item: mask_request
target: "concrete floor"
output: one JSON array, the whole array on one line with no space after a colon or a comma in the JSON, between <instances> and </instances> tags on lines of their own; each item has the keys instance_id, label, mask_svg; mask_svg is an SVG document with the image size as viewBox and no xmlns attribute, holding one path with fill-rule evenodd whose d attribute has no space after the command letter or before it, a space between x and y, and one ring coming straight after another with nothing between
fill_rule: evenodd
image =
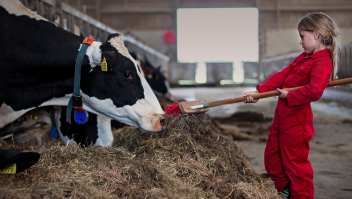
<instances>
[{"instance_id":1,"label":"concrete floor","mask_svg":"<svg viewBox=\"0 0 352 199\"><path fill-rule=\"evenodd\" d=\"M312 103L312 107L314 116L314 126L316 131L315 135L310 143L310 150L309 159L312 164L314 172L315 198L327 199L334 198L352 198L352 93L342 92L327 90L320 101ZM175 88L171 89L171 94L176 97L181 97L188 101L193 100L202 100L213 101L242 96L245 92L254 91L255 87L200 88ZM208 114L214 117L227 117L238 111L254 111L263 113L267 117L273 118L277 100L276 96L260 100L255 104L249 104L239 103L210 108ZM237 141L238 145L242 148L249 159L249 162L258 174L266 173L264 166L264 160L263 155L265 147L265 142L259 142L260 136L254 136L252 141ZM344 103L331 101L332 95L334 99L343 98Z\"/></svg>"}]
</instances>

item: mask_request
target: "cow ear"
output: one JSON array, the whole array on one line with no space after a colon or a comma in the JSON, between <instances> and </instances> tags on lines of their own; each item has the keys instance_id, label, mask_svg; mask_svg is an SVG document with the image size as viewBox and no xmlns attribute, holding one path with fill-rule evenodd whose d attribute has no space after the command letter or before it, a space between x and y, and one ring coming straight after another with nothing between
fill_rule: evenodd
<instances>
[{"instance_id":1,"label":"cow ear","mask_svg":"<svg viewBox=\"0 0 352 199\"><path fill-rule=\"evenodd\" d=\"M112 43L109 42L103 42L101 46L100 47L100 48L102 52L107 51L112 51L116 49L110 44Z\"/></svg>"},{"instance_id":2,"label":"cow ear","mask_svg":"<svg viewBox=\"0 0 352 199\"><path fill-rule=\"evenodd\" d=\"M111 42L110 42L113 38L121 36L121 35L116 33L114 34L110 34L105 42L104 41L100 47L101 50L104 51L109 51L116 50L116 48L112 46Z\"/></svg>"},{"instance_id":3,"label":"cow ear","mask_svg":"<svg viewBox=\"0 0 352 199\"><path fill-rule=\"evenodd\" d=\"M112 34L110 34L107 39L106 42L110 41L112 38L122 36L120 34L116 33Z\"/></svg>"}]
</instances>

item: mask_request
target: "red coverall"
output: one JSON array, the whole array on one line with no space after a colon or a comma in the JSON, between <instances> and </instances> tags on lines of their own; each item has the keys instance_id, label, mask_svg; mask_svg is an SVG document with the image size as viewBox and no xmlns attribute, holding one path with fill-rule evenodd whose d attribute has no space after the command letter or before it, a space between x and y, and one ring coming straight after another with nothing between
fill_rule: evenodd
<instances>
[{"instance_id":1,"label":"red coverall","mask_svg":"<svg viewBox=\"0 0 352 199\"><path fill-rule=\"evenodd\" d=\"M267 142L264 156L264 160L266 171L270 174L273 181L278 192L281 192L286 185L290 183L291 198L314 198L313 171L310 161L308 160L309 148L309 142L314 135L313 118L310 102L318 100L322 95L329 82L332 71L329 48L310 55L304 52L300 55L287 67L271 76L264 84L256 86L259 92L266 92L274 90L278 88L288 88L300 86L305 86L297 90L289 92L285 100L279 99L277 105L273 122L271 126Z\"/></svg>"}]
</instances>

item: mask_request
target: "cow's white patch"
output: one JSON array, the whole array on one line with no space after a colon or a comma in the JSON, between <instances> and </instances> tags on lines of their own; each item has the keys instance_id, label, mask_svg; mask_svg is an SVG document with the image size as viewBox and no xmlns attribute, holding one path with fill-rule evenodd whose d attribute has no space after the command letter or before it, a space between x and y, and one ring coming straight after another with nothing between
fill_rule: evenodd
<instances>
[{"instance_id":1,"label":"cow's white patch","mask_svg":"<svg viewBox=\"0 0 352 199\"><path fill-rule=\"evenodd\" d=\"M145 78L140 78L144 89L144 94L145 98L137 100L137 101L133 106L127 105L118 108L114 105L112 100L110 98L102 100L97 99L96 97L90 97L81 91L81 95L84 101L83 108L88 111L102 116L110 119L114 119L132 126L136 128L140 127L143 131L148 132L155 132L161 130L160 123L160 115L163 115L164 113L155 95L148 84ZM99 110L98 110L93 107L99 107Z\"/></svg>"},{"instance_id":2,"label":"cow's white patch","mask_svg":"<svg viewBox=\"0 0 352 199\"><path fill-rule=\"evenodd\" d=\"M97 114L97 119L98 139L97 139L95 144L98 145L105 147L113 146L112 145L114 139L112 134L111 125L111 120L98 115Z\"/></svg>"},{"instance_id":3,"label":"cow's white patch","mask_svg":"<svg viewBox=\"0 0 352 199\"><path fill-rule=\"evenodd\" d=\"M50 100L43 103L38 107L47 106L55 106L53 105L60 106L67 106L72 95L73 94L66 94L64 97L56 98L55 97Z\"/></svg>"},{"instance_id":4,"label":"cow's white patch","mask_svg":"<svg viewBox=\"0 0 352 199\"><path fill-rule=\"evenodd\" d=\"M126 57L132 61L134 63L137 73L140 77L144 77L138 69L138 64L134 58L130 55L127 48L125 47L123 38L120 34L119 36L116 36L110 39L108 42L110 42L113 47L115 47L118 52L122 55Z\"/></svg>"},{"instance_id":5,"label":"cow's white patch","mask_svg":"<svg viewBox=\"0 0 352 199\"><path fill-rule=\"evenodd\" d=\"M14 111L11 106L6 105L8 104L3 103L0 108L0 128L1 128L17 119L27 112L35 108L35 107L27 109L20 110L18 111Z\"/></svg>"},{"instance_id":6,"label":"cow's white patch","mask_svg":"<svg viewBox=\"0 0 352 199\"><path fill-rule=\"evenodd\" d=\"M144 72L140 66L141 66L141 64L139 60L136 60L137 64L137 68L138 67L141 74L144 79L145 77L145 76Z\"/></svg>"},{"instance_id":7,"label":"cow's white patch","mask_svg":"<svg viewBox=\"0 0 352 199\"><path fill-rule=\"evenodd\" d=\"M84 109L95 114L103 116L110 119L114 119L132 126L137 128L139 127L138 122L139 121L129 119L130 117L132 118L136 118L139 116L135 115L131 115L135 113L131 112L129 113L124 107L118 108L114 105L112 100L110 98L102 100L100 100L95 97L91 97L87 95L81 91L81 95L83 99L84 103L83 104L83 109ZM95 107L99 107L99 110L96 110Z\"/></svg>"},{"instance_id":8,"label":"cow's white patch","mask_svg":"<svg viewBox=\"0 0 352 199\"><path fill-rule=\"evenodd\" d=\"M103 43L99 42L94 41L87 49L86 54L87 55L89 59L89 63L91 67L91 72L95 66L99 66L100 65L102 60L101 59L101 55L102 53L100 47L102 44ZM79 51L82 46L81 44L80 47L78 50Z\"/></svg>"},{"instance_id":9,"label":"cow's white patch","mask_svg":"<svg viewBox=\"0 0 352 199\"><path fill-rule=\"evenodd\" d=\"M32 107L30 108L17 111L13 110L12 107L7 105L8 104L3 103L0 108L0 128L1 128L8 124L12 122L23 115L24 114L31 110L35 109L37 107ZM73 94L69 94L64 97L58 98L54 98L50 100L43 103L39 106L38 107L55 105L62 106L67 106L70 98L72 95Z\"/></svg>"},{"instance_id":10,"label":"cow's white patch","mask_svg":"<svg viewBox=\"0 0 352 199\"><path fill-rule=\"evenodd\" d=\"M27 8L18 0L1 0L0 2L0 6L4 7L10 14L14 14L18 16L26 15L31 18L33 18L37 20L41 20L48 21L48 20L39 15L35 12L34 12Z\"/></svg>"},{"instance_id":11,"label":"cow's white patch","mask_svg":"<svg viewBox=\"0 0 352 199\"><path fill-rule=\"evenodd\" d=\"M123 38L120 34L119 36L116 36L110 39L108 42L110 42L113 47L115 47L118 52L124 56L128 58L133 62L135 62L135 61L132 56L128 53L128 49L125 47Z\"/></svg>"}]
</instances>

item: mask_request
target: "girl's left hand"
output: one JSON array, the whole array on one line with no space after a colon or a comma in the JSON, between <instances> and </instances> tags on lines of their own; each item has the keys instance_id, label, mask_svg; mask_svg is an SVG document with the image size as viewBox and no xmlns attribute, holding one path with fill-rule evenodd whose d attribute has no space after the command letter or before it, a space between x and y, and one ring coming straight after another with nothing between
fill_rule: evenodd
<instances>
[{"instance_id":1,"label":"girl's left hand","mask_svg":"<svg viewBox=\"0 0 352 199\"><path fill-rule=\"evenodd\" d=\"M278 97L281 99L287 99L287 97L288 91L287 91L277 88L277 91L281 92L280 93L280 95Z\"/></svg>"}]
</instances>

